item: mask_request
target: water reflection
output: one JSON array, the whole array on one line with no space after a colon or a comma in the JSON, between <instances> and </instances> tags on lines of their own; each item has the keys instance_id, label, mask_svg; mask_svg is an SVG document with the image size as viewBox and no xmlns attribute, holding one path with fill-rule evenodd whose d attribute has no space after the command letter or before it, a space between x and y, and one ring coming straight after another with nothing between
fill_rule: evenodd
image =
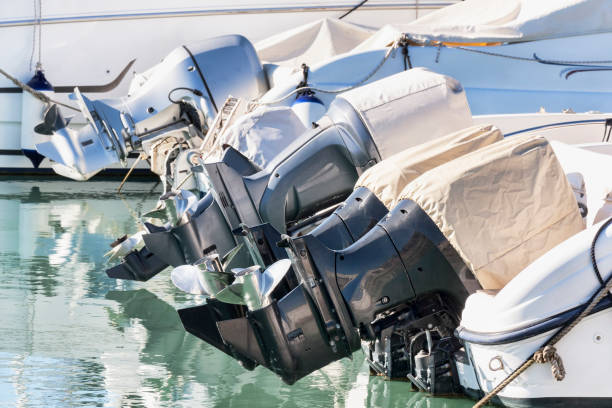
<instances>
[{"instance_id":1,"label":"water reflection","mask_svg":"<svg viewBox=\"0 0 612 408\"><path fill-rule=\"evenodd\" d=\"M283 384L275 375L260 367L251 372L244 370L236 361L184 331L175 309L193 305L203 300L175 290L165 272L146 283L122 282L108 279L104 273L107 266L101 256L117 236L137 231L136 217L155 205L159 192L151 191L153 183L128 182L122 196L116 195L116 182L72 182L0 179L0 309L0 407L77 406L146 407L168 406L239 407L355 407L366 406L388 408L411 406L438 408L472 406L468 400L433 399L410 391L408 383L388 382L376 377L371 377L360 353L316 372L291 387Z\"/></svg>"}]
</instances>

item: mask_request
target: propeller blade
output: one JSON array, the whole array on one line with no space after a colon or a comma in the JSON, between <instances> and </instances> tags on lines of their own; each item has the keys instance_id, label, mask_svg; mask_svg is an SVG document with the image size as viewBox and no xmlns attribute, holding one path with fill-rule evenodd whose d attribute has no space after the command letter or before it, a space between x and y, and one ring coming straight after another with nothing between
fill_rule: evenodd
<instances>
[{"instance_id":1,"label":"propeller blade","mask_svg":"<svg viewBox=\"0 0 612 408\"><path fill-rule=\"evenodd\" d=\"M262 298L262 305L267 306L270 302L269 296L283 279L291 268L291 261L288 259L283 259L276 262L266 269L259 280L259 291Z\"/></svg>"},{"instance_id":2,"label":"propeller blade","mask_svg":"<svg viewBox=\"0 0 612 408\"><path fill-rule=\"evenodd\" d=\"M236 278L234 282L226 288L215 295L216 298L227 303L246 305L251 311L260 309L270 304L271 300L270 295L287 274L291 267L291 262L288 258L278 261L262 272L260 266L252 266L248 268L237 269L233 269L232 272Z\"/></svg>"},{"instance_id":3,"label":"propeller blade","mask_svg":"<svg viewBox=\"0 0 612 408\"><path fill-rule=\"evenodd\" d=\"M143 237L144 231L139 231L112 248L111 250L104 254L104 256L109 258L107 261L109 262L115 259L125 257L129 253L136 249L140 249L144 246L144 242Z\"/></svg>"},{"instance_id":4,"label":"propeller blade","mask_svg":"<svg viewBox=\"0 0 612 408\"><path fill-rule=\"evenodd\" d=\"M183 265L173 269L171 273L171 280L176 287L184 292L191 294L210 296L205 287L202 281L202 274L199 268L193 265Z\"/></svg>"},{"instance_id":5,"label":"propeller blade","mask_svg":"<svg viewBox=\"0 0 612 408\"><path fill-rule=\"evenodd\" d=\"M230 304L245 305L247 304L244 298L243 289L244 284L240 283L235 283L215 294L215 298L220 301Z\"/></svg>"}]
</instances>

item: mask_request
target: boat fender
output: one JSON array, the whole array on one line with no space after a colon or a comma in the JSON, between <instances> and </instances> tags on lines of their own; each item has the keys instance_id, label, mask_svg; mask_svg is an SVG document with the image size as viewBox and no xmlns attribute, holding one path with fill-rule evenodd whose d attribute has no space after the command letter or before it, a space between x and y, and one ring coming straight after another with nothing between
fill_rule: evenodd
<instances>
[{"instance_id":1,"label":"boat fender","mask_svg":"<svg viewBox=\"0 0 612 408\"><path fill-rule=\"evenodd\" d=\"M43 115L47 108L47 104L28 92L22 92L22 99L21 128L21 149L23 154L31 161L34 168L38 168L40 164L45 157L36 151L35 144L39 141L33 128L42 121ZM37 66L34 76L26 84L36 91L41 92L50 97L54 94L54 88L48 81L41 66Z\"/></svg>"},{"instance_id":2,"label":"boat fender","mask_svg":"<svg viewBox=\"0 0 612 408\"><path fill-rule=\"evenodd\" d=\"M296 115L306 128L310 128L315 127L316 122L325 114L326 110L324 103L313 93L299 95L291 106L292 109Z\"/></svg>"},{"instance_id":3,"label":"boat fender","mask_svg":"<svg viewBox=\"0 0 612 408\"><path fill-rule=\"evenodd\" d=\"M318 120L325 114L326 110L324 103L319 98L315 96L315 92L309 88L308 82L309 68L304 62L301 66L303 75L303 80L296 86L297 93L296 98L292 104L291 107L297 116L306 128L317 128L316 121Z\"/></svg>"}]
</instances>

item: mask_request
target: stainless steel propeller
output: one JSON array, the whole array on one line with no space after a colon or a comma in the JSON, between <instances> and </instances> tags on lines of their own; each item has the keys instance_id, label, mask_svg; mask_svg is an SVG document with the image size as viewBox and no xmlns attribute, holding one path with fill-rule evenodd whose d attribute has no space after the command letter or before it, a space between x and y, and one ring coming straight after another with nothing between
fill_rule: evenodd
<instances>
[{"instance_id":1,"label":"stainless steel propeller","mask_svg":"<svg viewBox=\"0 0 612 408\"><path fill-rule=\"evenodd\" d=\"M245 305L251 310L257 310L270 304L272 300L270 296L274 290L283 279L291 267L291 261L287 259L283 259L274 263L263 272L259 266L254 266L247 268L237 270L233 270L235 277L234 282L216 294L215 297L219 300L228 303Z\"/></svg>"},{"instance_id":2,"label":"stainless steel propeller","mask_svg":"<svg viewBox=\"0 0 612 408\"><path fill-rule=\"evenodd\" d=\"M210 297L221 291L229 285L234 279L234 275L223 271L217 254L202 258L193 265L183 265L175 268L171 273L171 279L174 285L181 290L187 293L207 296Z\"/></svg>"}]
</instances>

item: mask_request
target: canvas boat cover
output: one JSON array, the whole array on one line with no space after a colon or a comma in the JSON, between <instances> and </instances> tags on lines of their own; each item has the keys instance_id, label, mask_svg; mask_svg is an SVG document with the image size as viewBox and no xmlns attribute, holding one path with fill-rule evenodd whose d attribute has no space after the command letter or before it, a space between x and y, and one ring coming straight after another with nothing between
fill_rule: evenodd
<instances>
[{"instance_id":1,"label":"canvas boat cover","mask_svg":"<svg viewBox=\"0 0 612 408\"><path fill-rule=\"evenodd\" d=\"M341 20L327 18L312 22L278 34L258 42L255 46L258 56L262 61L295 68L299 68L303 62L310 66L335 56L349 51L373 34L374 30L367 29Z\"/></svg>"},{"instance_id":2,"label":"canvas boat cover","mask_svg":"<svg viewBox=\"0 0 612 408\"><path fill-rule=\"evenodd\" d=\"M356 183L356 187L365 187L375 194L380 201L389 209L394 207L400 194L406 185L428 170L443 164L463 155L503 139L503 135L499 129L491 125L476 125L407 149L380 162L362 174Z\"/></svg>"},{"instance_id":3,"label":"canvas boat cover","mask_svg":"<svg viewBox=\"0 0 612 408\"><path fill-rule=\"evenodd\" d=\"M612 31L612 2L608 0L467 0L442 8L410 23L385 26L358 48L384 46L398 38L401 33L407 33L411 38L421 41L435 41L465 43L488 43L528 41L591 34Z\"/></svg>"},{"instance_id":4,"label":"canvas boat cover","mask_svg":"<svg viewBox=\"0 0 612 408\"><path fill-rule=\"evenodd\" d=\"M472 117L464 91L460 83L451 77L435 73L423 68L414 68L343 93L337 97L346 100L355 108L370 133L382 159L385 159L409 147L420 144L472 125Z\"/></svg>"},{"instance_id":5,"label":"canvas boat cover","mask_svg":"<svg viewBox=\"0 0 612 408\"><path fill-rule=\"evenodd\" d=\"M555 246L583 229L583 223L572 190L551 146L544 138L526 135L509 138L460 157L427 172L408 185L401 194L400 198L413 200L430 216L476 276L484 289L500 289L529 264Z\"/></svg>"},{"instance_id":6,"label":"canvas boat cover","mask_svg":"<svg viewBox=\"0 0 612 408\"><path fill-rule=\"evenodd\" d=\"M224 131L219 137L221 142L217 146L229 145L240 152L261 168L263 168L282 151L295 139L299 137L306 129L292 109L288 107L267 107L263 106L237 119L235 123ZM212 153L207 157L207 161L221 160L223 148L216 154Z\"/></svg>"}]
</instances>

